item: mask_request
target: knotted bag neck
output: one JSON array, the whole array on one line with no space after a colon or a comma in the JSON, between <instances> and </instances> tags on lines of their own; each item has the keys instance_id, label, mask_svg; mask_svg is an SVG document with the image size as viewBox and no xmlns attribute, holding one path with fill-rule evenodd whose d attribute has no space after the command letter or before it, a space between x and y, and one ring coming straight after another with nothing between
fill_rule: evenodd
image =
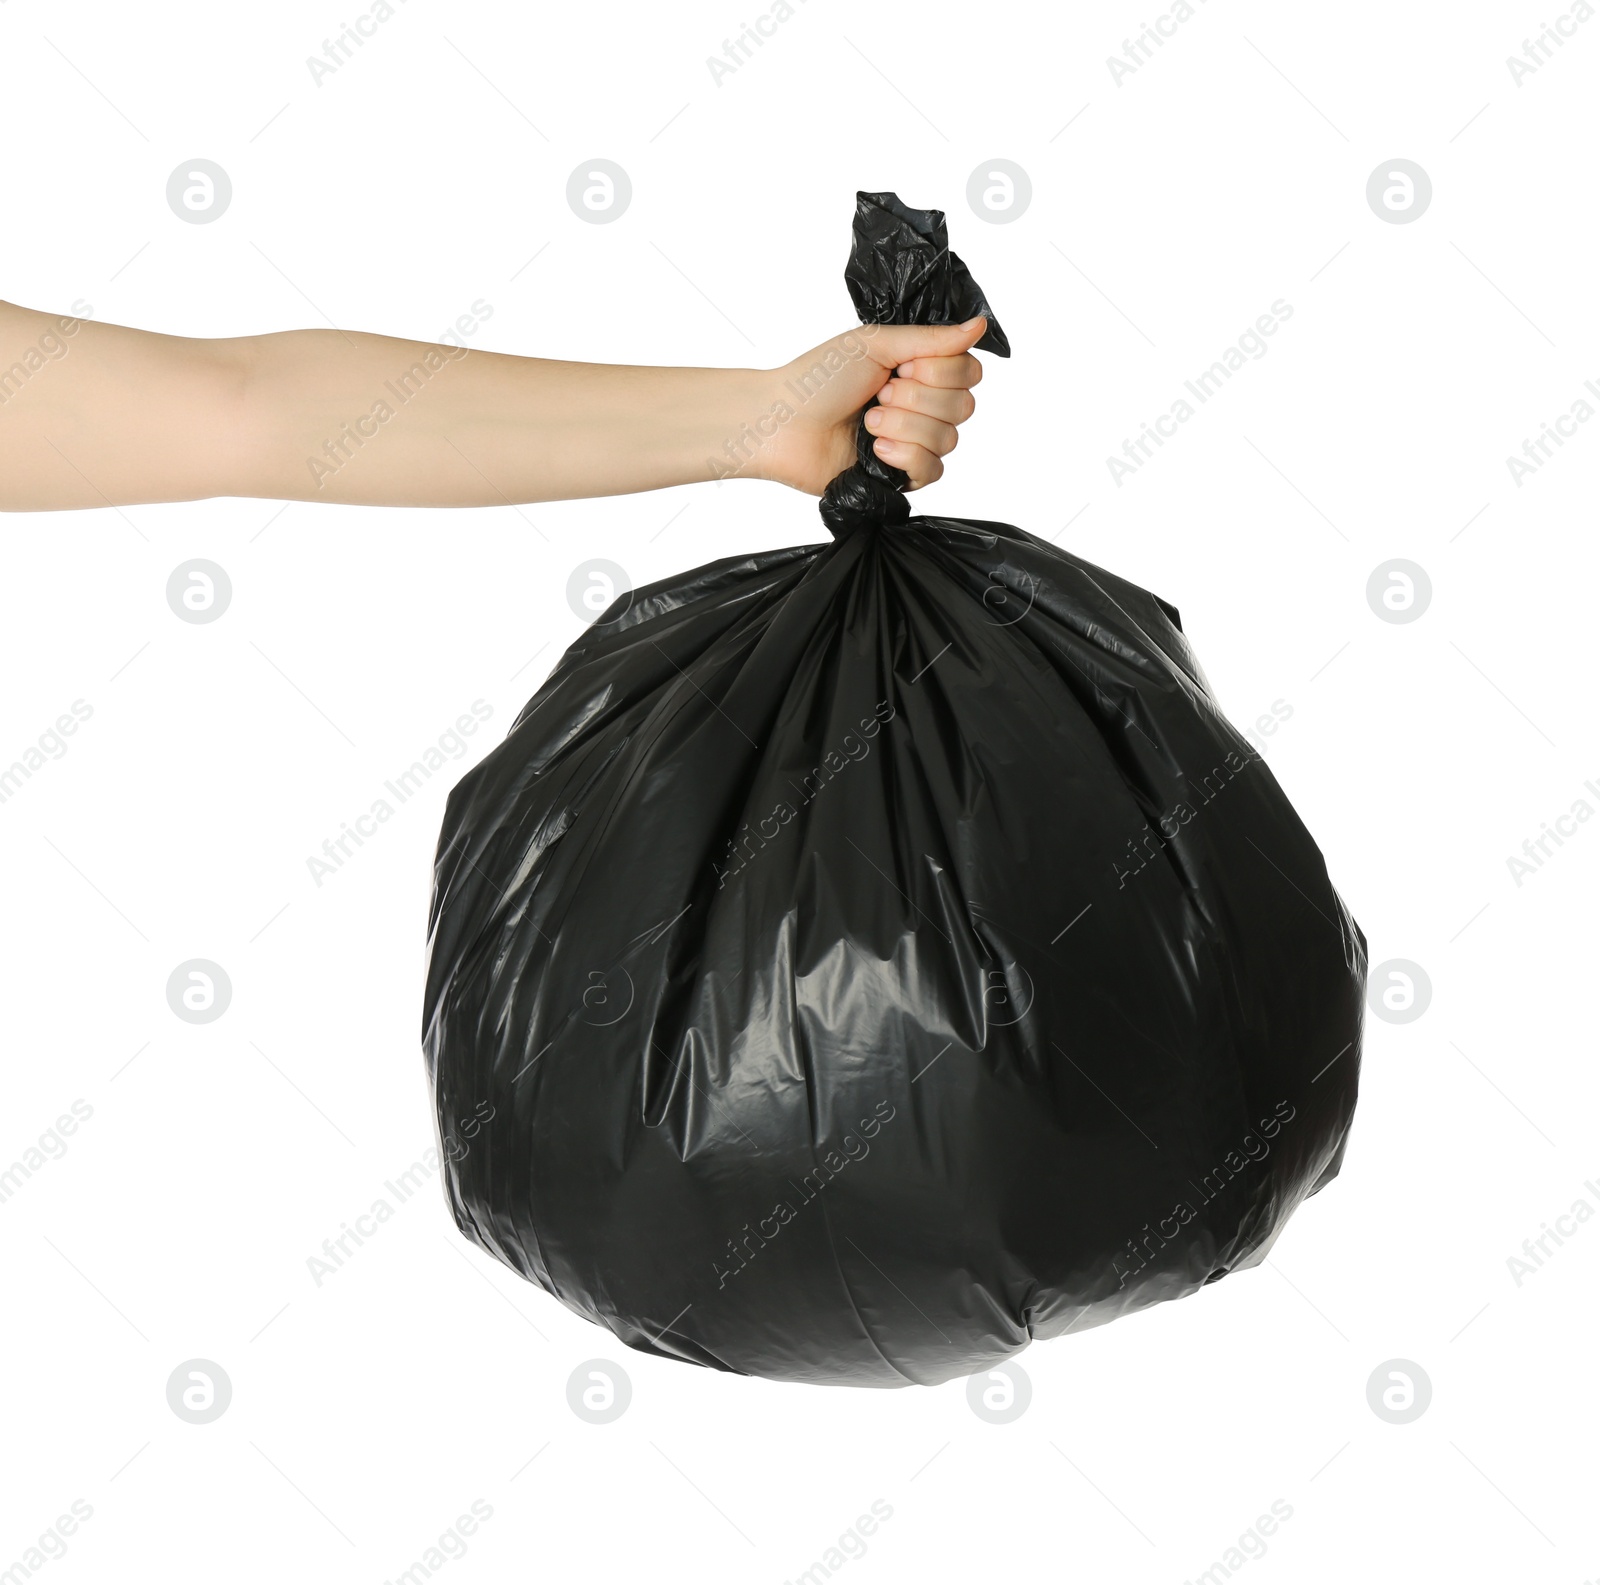
<instances>
[{"instance_id":1,"label":"knotted bag neck","mask_svg":"<svg viewBox=\"0 0 1600 1585\"><path fill-rule=\"evenodd\" d=\"M875 397L857 423L856 438L857 461L830 481L819 502L819 510L829 532L836 542L863 528L905 523L911 515L909 503L902 492L911 484L907 473L882 462L872 449L874 437L865 427L865 412L877 404Z\"/></svg>"},{"instance_id":2,"label":"knotted bag neck","mask_svg":"<svg viewBox=\"0 0 1600 1585\"><path fill-rule=\"evenodd\" d=\"M1009 344L980 289L958 257L949 250L945 215L937 210L913 210L892 193L858 192L851 254L844 276L862 326L897 324L945 325L962 323L981 313L989 323L977 349L1009 357ZM863 529L904 524L912 514L903 492L911 485L908 474L881 461L872 449L874 438L864 425L865 413L877 404L876 397L863 411L856 429L856 462L829 482L819 502L821 517L836 542Z\"/></svg>"}]
</instances>

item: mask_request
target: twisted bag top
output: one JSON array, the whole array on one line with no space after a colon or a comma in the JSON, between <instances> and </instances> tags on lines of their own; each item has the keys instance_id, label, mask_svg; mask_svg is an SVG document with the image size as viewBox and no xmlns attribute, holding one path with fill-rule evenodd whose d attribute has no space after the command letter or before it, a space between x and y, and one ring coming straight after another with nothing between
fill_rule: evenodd
<instances>
[{"instance_id":1,"label":"twisted bag top","mask_svg":"<svg viewBox=\"0 0 1600 1585\"><path fill-rule=\"evenodd\" d=\"M909 515L898 477L865 444L821 502L833 542L726 559L622 597L574 644L498 746L453 789L440 837L431 914L424 1034L451 1211L467 1237L636 1349L714 1367L787 1380L871 1386L934 1383L989 1367L1030 1343L1193 1290L1262 1258L1296 1206L1338 1172L1356 1098L1366 944L1270 769L1220 714L1170 604L1015 527ZM989 307L946 243L943 215L861 193L848 281L864 322L957 323ZM983 347L1009 352L993 315Z\"/></svg>"}]
</instances>

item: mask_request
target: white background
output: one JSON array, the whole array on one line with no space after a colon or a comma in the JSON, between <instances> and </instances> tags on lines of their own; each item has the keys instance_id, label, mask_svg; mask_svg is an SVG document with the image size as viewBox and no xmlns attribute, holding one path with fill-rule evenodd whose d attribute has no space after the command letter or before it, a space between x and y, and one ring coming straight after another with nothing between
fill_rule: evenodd
<instances>
[{"instance_id":1,"label":"white background","mask_svg":"<svg viewBox=\"0 0 1600 1585\"><path fill-rule=\"evenodd\" d=\"M640 583L731 553L822 538L812 502L755 482L516 510L380 511L237 500L4 519L0 763L21 755L78 698L93 717L0 811L6 993L0 1167L20 1158L77 1099L94 1115L1 1205L0 1571L79 1498L94 1510L45 1579L394 1580L478 1498L494 1510L445 1579L787 1580L803 1573L876 1498L893 1507L846 1583L1007 1576L1181 1583L1203 1572L1279 1498L1293 1509L1247 1577L1581 1581L1600 1570L1594 1520L1598 1224L1589 1221L1519 1286L1506 1261L1600 1180L1592 978L1599 829L1585 824L1518 887L1506 860L1600 780L1591 643L1598 422L1518 486L1505 459L1600 380L1592 158L1600 18L1518 85L1505 61L1552 11L1483 3L1299 8L1210 0L1120 86L1105 62L1156 8L804 4L720 87L705 63L756 9L743 0L553 8L411 0L320 87L305 63L353 12L328 5L95 7L1 4L3 298L197 336L328 323L434 340L479 297L493 308L471 345L596 361L775 365L853 322L841 277L858 186L938 207L1013 341L927 510L1020 523L1176 602L1225 710L1243 727L1281 699L1293 714L1263 745L1381 961L1422 965L1433 1000L1414 1022L1369 1021L1362 1099L1343 1175L1297 1216L1265 1265L1184 1301L1026 1352L1031 1407L1005 1426L978 1419L961 1384L883 1393L771 1385L632 1354L463 1242L431 1181L319 1288L306 1263L431 1144L418 1037L429 866L447 786L494 743L582 624L564 594L574 568L604 556ZM454 764L319 888L305 861L479 698L494 714ZM1105 461L1279 298L1294 311L1269 344L1135 476L1116 484ZM207 626L176 620L163 592L174 567L201 556L228 570L233 603ZM633 203L614 224L583 224L565 202L568 174L598 156L630 173ZM190 1026L167 1008L167 976L190 957L223 964L234 992L223 1018ZM164 200L169 173L198 157L230 173L233 203L213 224L183 224ZM614 1424L588 1425L567 1407L568 1375L595 1357L623 1365L634 1396ZM193 1426L167 1408L168 1374L197 1356L224 1368L234 1396L221 1419ZM1372 570L1397 557L1427 569L1433 602L1416 622L1380 621L1364 593ZM1433 202L1410 224L1386 224L1366 203L1368 175L1398 157L1429 172ZM1367 1379L1387 1360L1412 1360L1433 1384L1427 1412L1398 1426L1368 1408ZM970 173L1000 157L1030 174L1028 211L993 225L966 204Z\"/></svg>"}]
</instances>

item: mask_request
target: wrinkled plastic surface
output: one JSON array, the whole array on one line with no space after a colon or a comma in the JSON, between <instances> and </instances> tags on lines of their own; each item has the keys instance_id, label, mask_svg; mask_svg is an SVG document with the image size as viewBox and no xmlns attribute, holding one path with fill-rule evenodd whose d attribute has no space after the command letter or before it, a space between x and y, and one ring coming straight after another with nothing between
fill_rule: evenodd
<instances>
[{"instance_id":1,"label":"wrinkled plastic surface","mask_svg":"<svg viewBox=\"0 0 1600 1585\"><path fill-rule=\"evenodd\" d=\"M870 515L884 481L858 478L840 487L869 503L834 542L728 559L624 596L575 643L499 745L451 793L437 856L424 1027L450 1205L467 1237L636 1349L768 1378L868 1386L930 1384L992 1366L1028 1344L1182 1295L1263 1257L1296 1205L1338 1172L1356 1098L1366 946L1309 836L1262 759L1219 713L1171 605L1039 539L1001 523Z\"/></svg>"},{"instance_id":2,"label":"wrinkled plastic surface","mask_svg":"<svg viewBox=\"0 0 1600 1585\"><path fill-rule=\"evenodd\" d=\"M956 324L982 314L990 321L976 349L1009 357L1010 345L985 297L960 259L950 251L945 217L940 210L913 210L892 193L860 193L857 200L851 255L846 267L845 282L862 323Z\"/></svg>"}]
</instances>

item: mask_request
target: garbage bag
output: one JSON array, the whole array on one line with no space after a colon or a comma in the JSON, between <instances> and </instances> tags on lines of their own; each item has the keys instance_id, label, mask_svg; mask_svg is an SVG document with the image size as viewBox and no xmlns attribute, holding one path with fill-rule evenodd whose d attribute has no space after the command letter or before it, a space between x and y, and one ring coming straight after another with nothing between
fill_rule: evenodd
<instances>
[{"instance_id":1,"label":"garbage bag","mask_svg":"<svg viewBox=\"0 0 1600 1585\"><path fill-rule=\"evenodd\" d=\"M810 1383L895 1386L980 1372L1028 1345L1194 1291L1263 1258L1294 1208L1338 1173L1356 1099L1367 944L1284 793L1256 750L1221 714L1172 604L1029 533L1002 523L916 516L863 437L857 463L822 498L831 541L726 559L620 597L572 646L499 745L452 790L437 851L423 1029L449 1204L463 1235L635 1349L729 1371ZM943 215L861 193L848 283L864 321L958 322L987 306L947 244Z\"/></svg>"}]
</instances>

